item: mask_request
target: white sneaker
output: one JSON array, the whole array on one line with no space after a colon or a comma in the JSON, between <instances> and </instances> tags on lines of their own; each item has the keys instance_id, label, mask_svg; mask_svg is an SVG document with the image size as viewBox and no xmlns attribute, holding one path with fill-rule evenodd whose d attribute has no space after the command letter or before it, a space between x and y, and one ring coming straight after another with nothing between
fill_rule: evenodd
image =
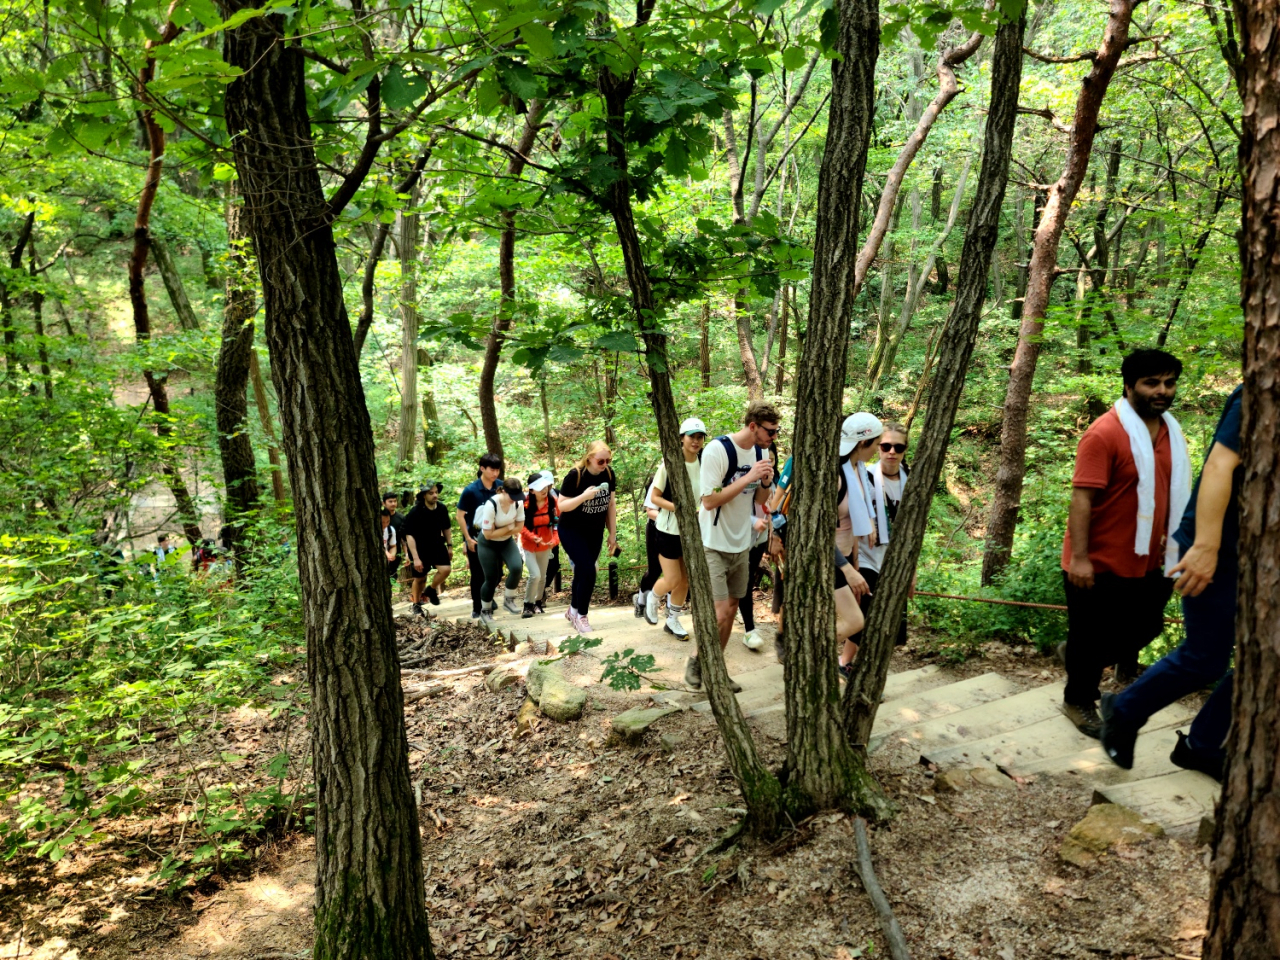
<instances>
[{"instance_id":1,"label":"white sneaker","mask_svg":"<svg viewBox=\"0 0 1280 960\"><path fill-rule=\"evenodd\" d=\"M586 615L577 613L574 625L580 634L589 634L592 630Z\"/></svg>"},{"instance_id":2,"label":"white sneaker","mask_svg":"<svg viewBox=\"0 0 1280 960\"><path fill-rule=\"evenodd\" d=\"M764 645L764 641L756 631L750 631L745 634L743 638L743 642L746 647L751 650L756 651L760 650Z\"/></svg>"},{"instance_id":3,"label":"white sneaker","mask_svg":"<svg viewBox=\"0 0 1280 960\"><path fill-rule=\"evenodd\" d=\"M646 596L645 592L637 592L633 597L633 611L635 618L639 618L643 617L646 604Z\"/></svg>"},{"instance_id":4,"label":"white sneaker","mask_svg":"<svg viewBox=\"0 0 1280 960\"><path fill-rule=\"evenodd\" d=\"M494 626L496 622L492 605L482 605L480 616L480 621L488 627Z\"/></svg>"},{"instance_id":5,"label":"white sneaker","mask_svg":"<svg viewBox=\"0 0 1280 960\"><path fill-rule=\"evenodd\" d=\"M645 618L650 625L656 625L659 623L658 610L659 603L657 593L650 591L646 594L644 614Z\"/></svg>"},{"instance_id":6,"label":"white sneaker","mask_svg":"<svg viewBox=\"0 0 1280 960\"><path fill-rule=\"evenodd\" d=\"M672 635L678 640L685 641L689 640L689 635L686 629L682 625L679 619L679 612L669 612L664 625L664 631Z\"/></svg>"}]
</instances>

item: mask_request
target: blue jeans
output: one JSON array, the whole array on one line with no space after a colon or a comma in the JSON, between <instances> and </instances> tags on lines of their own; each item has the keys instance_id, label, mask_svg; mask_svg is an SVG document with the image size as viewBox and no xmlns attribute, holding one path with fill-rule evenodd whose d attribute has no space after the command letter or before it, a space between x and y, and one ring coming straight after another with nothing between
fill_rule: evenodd
<instances>
[{"instance_id":1,"label":"blue jeans","mask_svg":"<svg viewBox=\"0 0 1280 960\"><path fill-rule=\"evenodd\" d=\"M1223 679L1192 725L1188 744L1195 750L1209 754L1220 753L1231 719L1231 680L1228 671L1235 640L1237 570L1232 556L1229 563L1220 563L1213 582L1199 596L1183 598L1182 606L1186 636L1180 646L1156 663L1116 698L1113 704L1114 723L1135 729L1144 725L1153 714L1191 693Z\"/></svg>"}]
</instances>

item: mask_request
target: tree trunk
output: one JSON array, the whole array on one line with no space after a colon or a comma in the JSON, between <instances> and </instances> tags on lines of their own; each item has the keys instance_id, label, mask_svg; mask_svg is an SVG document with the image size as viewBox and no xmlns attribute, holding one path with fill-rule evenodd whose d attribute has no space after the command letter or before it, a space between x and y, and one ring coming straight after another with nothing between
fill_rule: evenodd
<instances>
[{"instance_id":1,"label":"tree trunk","mask_svg":"<svg viewBox=\"0 0 1280 960\"><path fill-rule=\"evenodd\" d=\"M700 320L700 345L699 360L702 388L708 390L711 386L711 354L709 338L709 328L710 306L709 301L704 301L702 308Z\"/></svg>"},{"instance_id":2,"label":"tree trunk","mask_svg":"<svg viewBox=\"0 0 1280 960\"><path fill-rule=\"evenodd\" d=\"M995 35L990 99L981 164L958 269L956 298L941 339L932 396L918 440L913 444L914 456L910 482L906 484L867 624L853 676L846 689L843 704L846 729L854 744L867 744L883 690L894 645L920 555L934 491L940 477L979 327L991 258L999 236L1000 216L1009 169L1022 65L1022 39L1026 14L1019 21L1003 24Z\"/></svg>"},{"instance_id":3,"label":"tree trunk","mask_svg":"<svg viewBox=\"0 0 1280 960\"><path fill-rule=\"evenodd\" d=\"M738 290L730 306L734 315L736 332L738 341L745 385L747 389L749 399L754 400L763 399L763 383L755 355L751 327L751 318L744 291Z\"/></svg>"},{"instance_id":4,"label":"tree trunk","mask_svg":"<svg viewBox=\"0 0 1280 960\"><path fill-rule=\"evenodd\" d=\"M12 299L7 282L0 278L0 325L3 329L3 336L6 365L6 378L8 390L12 395L19 391L18 374L20 363L17 349L16 334L12 317ZM34 224L35 212L30 212L24 220L9 259L10 270L15 271L20 269L25 248L31 236Z\"/></svg>"},{"instance_id":5,"label":"tree trunk","mask_svg":"<svg viewBox=\"0 0 1280 960\"><path fill-rule=\"evenodd\" d=\"M323 195L308 117L303 49L284 40L284 17L268 13L225 32L225 61L244 72L227 86L225 112L261 278L265 321L296 513L296 536L310 688L316 832L315 960L421 960L433 957L425 905L420 832L409 776L403 700L390 606L391 594L378 530L380 502L374 445L342 289L332 229L333 208ZM239 5L229 2L222 10L230 16Z\"/></svg>"},{"instance_id":6,"label":"tree trunk","mask_svg":"<svg viewBox=\"0 0 1280 960\"><path fill-rule=\"evenodd\" d=\"M1057 272L1057 253L1066 219L1086 173L1097 128L1099 112L1109 84L1126 43L1136 0L1110 0L1109 18L1090 73L1085 77L1079 94L1063 172L1051 190L1034 239L1018 344L1011 369L1004 406L999 465L988 526L981 581L988 585L1008 562L1021 501L1025 465L1028 417L1034 377L1051 289Z\"/></svg>"},{"instance_id":7,"label":"tree trunk","mask_svg":"<svg viewBox=\"0 0 1280 960\"><path fill-rule=\"evenodd\" d=\"M546 446L552 474L558 476L558 470L551 426L549 407L547 396L545 373L538 379Z\"/></svg>"},{"instance_id":8,"label":"tree trunk","mask_svg":"<svg viewBox=\"0 0 1280 960\"><path fill-rule=\"evenodd\" d=\"M401 359L400 408L398 431L397 472L407 474L412 472L417 428L418 396L417 386L419 313L417 307L417 272L419 221L418 215L406 212L417 204L418 192L416 188L410 190L406 208L396 213L397 243L400 266Z\"/></svg>"},{"instance_id":9,"label":"tree trunk","mask_svg":"<svg viewBox=\"0 0 1280 960\"><path fill-rule=\"evenodd\" d=\"M516 235L514 209L502 213L504 228L499 240L499 267L500 305L486 340L478 390L479 406L487 451L502 457L504 453L496 411L495 382L504 334L512 326L517 296L514 259ZM513 153L508 158L506 173L508 180L517 181L522 174L535 143L544 105L536 100L529 100L522 133Z\"/></svg>"},{"instance_id":10,"label":"tree trunk","mask_svg":"<svg viewBox=\"0 0 1280 960\"><path fill-rule=\"evenodd\" d=\"M1270 960L1280 955L1280 829L1280 704L1275 697L1280 681L1280 526L1280 381L1280 276L1274 261L1280 245L1280 22L1280 10L1273 4L1237 0L1235 7L1242 54L1243 129L1239 154L1243 186L1243 222L1239 237L1244 318L1243 485L1240 497L1239 577L1233 721L1227 743L1229 756L1212 859L1208 934L1204 946L1205 960Z\"/></svg>"},{"instance_id":11,"label":"tree trunk","mask_svg":"<svg viewBox=\"0 0 1280 960\"><path fill-rule=\"evenodd\" d=\"M269 400L261 370L257 352L251 346L249 359L250 363L250 382L252 386L261 426L267 439L268 458L271 465L271 475L274 501L282 505L288 501L284 485L284 472L271 414Z\"/></svg>"},{"instance_id":12,"label":"tree trunk","mask_svg":"<svg viewBox=\"0 0 1280 960\"><path fill-rule=\"evenodd\" d=\"M608 150L617 178L607 189L607 204L616 229L638 323L645 345L652 400L666 472L674 487L676 514L692 591L702 601L693 603L694 633L703 680L723 743L728 764L740 788L753 831L762 836L774 836L785 822L781 785L760 759L738 703L732 692L719 643L708 569L701 542L696 497L685 470L678 431L679 416L671 386L666 336L645 328L650 324L657 325L659 315L633 215L625 130L629 98L635 86L635 73L621 78L607 68L601 72L599 83L606 106L606 133ZM640 3L638 19L646 20L653 6Z\"/></svg>"},{"instance_id":13,"label":"tree trunk","mask_svg":"<svg viewBox=\"0 0 1280 960\"><path fill-rule=\"evenodd\" d=\"M254 319L257 307L253 279L248 273L248 259L245 255L245 244L249 242L243 222L243 211L233 190L229 196L225 214L230 252L230 268L227 275L224 313L216 372L214 394L219 449L222 463L229 535L234 542L240 540L241 524L256 509L260 495L256 472L256 463L248 430L247 387L255 332ZM243 560L243 551L235 551L238 564Z\"/></svg>"},{"instance_id":14,"label":"tree trunk","mask_svg":"<svg viewBox=\"0 0 1280 960\"><path fill-rule=\"evenodd\" d=\"M139 118L148 140L149 162L137 209L132 249L128 265L128 283L136 337L138 344L145 344L152 338L149 308L145 288L144 271L151 245L150 216L162 173L166 138L149 107L144 106ZM188 541L194 547L202 538L198 511L178 467L172 460L173 450L163 450L162 471L172 495ZM157 422L157 435L164 441L173 434L169 419L170 410L166 375L158 376L149 368L143 370ZM146 41L147 57L136 81L139 98L145 105L148 100L147 85L155 76L155 59L150 52L154 45L152 41ZM169 44L180 31L168 18L158 43ZM171 0L170 14L179 1Z\"/></svg>"},{"instance_id":15,"label":"tree trunk","mask_svg":"<svg viewBox=\"0 0 1280 960\"><path fill-rule=\"evenodd\" d=\"M180 328L186 331L198 330L200 326L199 320L191 304L167 244L159 237L150 237L151 250L154 254L157 267L179 322Z\"/></svg>"},{"instance_id":16,"label":"tree trunk","mask_svg":"<svg viewBox=\"0 0 1280 960\"><path fill-rule=\"evenodd\" d=\"M42 387L47 400L52 401L54 397L51 368L43 319L43 307L45 295L38 276L34 240L29 246L29 273L32 281L31 294L31 305Z\"/></svg>"},{"instance_id":17,"label":"tree trunk","mask_svg":"<svg viewBox=\"0 0 1280 960\"><path fill-rule=\"evenodd\" d=\"M781 291L781 314L779 322L777 368L774 394L782 396L784 381L784 372L788 331L788 322L790 310L790 301L788 285L784 284Z\"/></svg>"},{"instance_id":18,"label":"tree trunk","mask_svg":"<svg viewBox=\"0 0 1280 960\"><path fill-rule=\"evenodd\" d=\"M422 393L423 438L425 454L428 462L434 467L443 463L448 449L445 437L439 423L439 416L432 383L431 374L432 361L429 352L420 346L418 350L419 366L425 372Z\"/></svg>"},{"instance_id":19,"label":"tree trunk","mask_svg":"<svg viewBox=\"0 0 1280 960\"><path fill-rule=\"evenodd\" d=\"M848 324L856 291L857 223L875 106L875 67L879 50L878 0L843 0L838 6L838 58L831 63L832 92L826 144L819 175L812 283L807 326L797 373L797 409L804 411L794 426L793 501L788 520L785 692L789 781L820 806L850 807L882 817L886 807L875 782L855 754L840 725L833 593L832 523L837 507L833 468L838 441L847 360Z\"/></svg>"}]
</instances>

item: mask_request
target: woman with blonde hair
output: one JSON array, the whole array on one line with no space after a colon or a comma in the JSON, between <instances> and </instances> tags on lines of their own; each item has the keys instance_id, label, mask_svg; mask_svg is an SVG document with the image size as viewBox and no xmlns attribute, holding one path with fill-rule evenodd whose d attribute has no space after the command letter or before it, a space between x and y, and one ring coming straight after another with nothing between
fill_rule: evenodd
<instances>
[{"instance_id":1,"label":"woman with blonde hair","mask_svg":"<svg viewBox=\"0 0 1280 960\"><path fill-rule=\"evenodd\" d=\"M574 571L570 606L565 616L580 634L591 630L587 615L596 581L596 565L606 528L608 532L608 548L611 555L617 548L616 523L616 476L611 468L612 452L606 443L597 440L589 444L583 457L564 478L559 487L559 539L573 565Z\"/></svg>"}]
</instances>

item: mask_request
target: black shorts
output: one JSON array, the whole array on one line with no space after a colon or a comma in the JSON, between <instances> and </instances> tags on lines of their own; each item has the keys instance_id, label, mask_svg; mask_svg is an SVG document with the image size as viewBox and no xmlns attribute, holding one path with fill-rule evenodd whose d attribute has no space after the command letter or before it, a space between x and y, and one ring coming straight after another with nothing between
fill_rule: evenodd
<instances>
[{"instance_id":1,"label":"black shorts","mask_svg":"<svg viewBox=\"0 0 1280 960\"><path fill-rule=\"evenodd\" d=\"M834 578L835 581L834 588L837 589L848 586L848 582L840 567L836 567ZM851 555L847 558L852 565L855 557L854 556Z\"/></svg>"},{"instance_id":2,"label":"black shorts","mask_svg":"<svg viewBox=\"0 0 1280 960\"><path fill-rule=\"evenodd\" d=\"M432 575L435 567L451 565L451 561L446 547L442 540L428 545L418 553L423 563L423 568L421 572L417 571L411 558L407 558L406 562L410 577L414 579L421 579Z\"/></svg>"},{"instance_id":3,"label":"black shorts","mask_svg":"<svg viewBox=\"0 0 1280 960\"><path fill-rule=\"evenodd\" d=\"M681 539L679 535L666 533L660 530L655 529L654 534L657 551L660 557L670 560L680 560L683 556Z\"/></svg>"}]
</instances>

